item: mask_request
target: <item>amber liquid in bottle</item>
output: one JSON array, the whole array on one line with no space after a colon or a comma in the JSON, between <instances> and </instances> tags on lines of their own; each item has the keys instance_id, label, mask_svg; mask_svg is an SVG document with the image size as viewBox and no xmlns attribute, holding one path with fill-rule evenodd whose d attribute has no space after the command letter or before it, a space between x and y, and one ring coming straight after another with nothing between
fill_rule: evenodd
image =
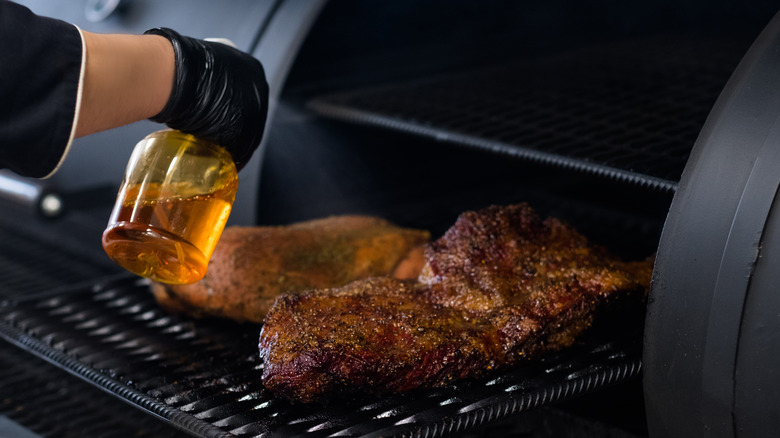
<instances>
[{"instance_id":1,"label":"amber liquid in bottle","mask_svg":"<svg viewBox=\"0 0 780 438\"><path fill-rule=\"evenodd\" d=\"M115 206L112 218L115 225L103 233L102 243L107 255L129 271L156 281L172 284L188 284L200 280L206 272L209 260L204 254L211 254L227 221L235 195L238 180L232 180L224 187L207 194L180 195L189 191L180 182L174 193L161 193L158 184L133 185L125 188L127 202ZM144 192L139 196L138 191Z\"/></svg>"}]
</instances>

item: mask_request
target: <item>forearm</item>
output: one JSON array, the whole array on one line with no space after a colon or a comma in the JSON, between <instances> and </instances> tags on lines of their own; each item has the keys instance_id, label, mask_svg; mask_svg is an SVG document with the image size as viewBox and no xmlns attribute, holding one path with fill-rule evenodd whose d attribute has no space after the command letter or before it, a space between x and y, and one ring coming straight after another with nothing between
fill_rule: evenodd
<instances>
[{"instance_id":1,"label":"forearm","mask_svg":"<svg viewBox=\"0 0 780 438\"><path fill-rule=\"evenodd\" d=\"M269 92L262 66L253 56L226 45L189 38L169 29L151 29L144 35L98 34L87 32L61 20L38 16L20 4L0 0L0 71L3 87L3 104L0 108L0 168L8 168L22 175L40 178L48 177L58 169L67 155L74 138L144 120L150 119L221 145L229 151L240 168L246 164L259 145L264 131Z\"/></svg>"},{"instance_id":2,"label":"forearm","mask_svg":"<svg viewBox=\"0 0 780 438\"><path fill-rule=\"evenodd\" d=\"M82 31L86 49L86 60L80 108L76 129L76 137L82 136L117 127L155 116L161 111L167 102L172 90L175 65L172 46L166 38L155 35L138 35L98 34Z\"/></svg>"}]
</instances>

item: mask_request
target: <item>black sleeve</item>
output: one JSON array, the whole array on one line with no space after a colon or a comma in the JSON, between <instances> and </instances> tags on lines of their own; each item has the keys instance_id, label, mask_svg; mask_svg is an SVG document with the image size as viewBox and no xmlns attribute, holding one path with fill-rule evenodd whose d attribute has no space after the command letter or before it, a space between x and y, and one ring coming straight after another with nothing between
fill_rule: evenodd
<instances>
[{"instance_id":1,"label":"black sleeve","mask_svg":"<svg viewBox=\"0 0 780 438\"><path fill-rule=\"evenodd\" d=\"M48 176L56 170L72 142L82 68L82 40L79 30L73 25L62 21L35 15L27 8L5 0L0 0L0 168L8 168L21 175L40 178Z\"/></svg>"}]
</instances>

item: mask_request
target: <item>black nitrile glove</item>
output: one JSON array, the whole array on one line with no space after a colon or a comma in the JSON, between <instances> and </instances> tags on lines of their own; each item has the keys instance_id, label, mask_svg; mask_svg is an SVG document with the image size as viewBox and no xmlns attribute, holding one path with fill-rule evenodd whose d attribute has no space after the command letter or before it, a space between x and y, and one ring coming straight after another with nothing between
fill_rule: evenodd
<instances>
[{"instance_id":1,"label":"black nitrile glove","mask_svg":"<svg viewBox=\"0 0 780 438\"><path fill-rule=\"evenodd\" d=\"M163 110L151 120L216 143L230 152L239 170L247 163L262 139L266 121L269 91L263 68L259 61L246 53L224 44L187 37L167 28L153 28L144 33L165 36L172 44L175 56L175 76L171 95Z\"/></svg>"}]
</instances>

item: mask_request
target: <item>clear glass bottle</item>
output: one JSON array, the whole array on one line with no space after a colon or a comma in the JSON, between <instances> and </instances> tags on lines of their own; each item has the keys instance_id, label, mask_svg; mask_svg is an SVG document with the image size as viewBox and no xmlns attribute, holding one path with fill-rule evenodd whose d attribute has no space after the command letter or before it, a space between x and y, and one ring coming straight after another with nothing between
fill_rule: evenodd
<instances>
[{"instance_id":1,"label":"clear glass bottle","mask_svg":"<svg viewBox=\"0 0 780 438\"><path fill-rule=\"evenodd\" d=\"M176 130L163 130L152 133L137 144L128 163L126 173L107 227L102 236L102 244L109 257L129 271L152 280L172 284L187 284L197 282L205 275L209 260L228 219L238 186L237 170L230 154L222 147Z\"/></svg>"}]
</instances>

